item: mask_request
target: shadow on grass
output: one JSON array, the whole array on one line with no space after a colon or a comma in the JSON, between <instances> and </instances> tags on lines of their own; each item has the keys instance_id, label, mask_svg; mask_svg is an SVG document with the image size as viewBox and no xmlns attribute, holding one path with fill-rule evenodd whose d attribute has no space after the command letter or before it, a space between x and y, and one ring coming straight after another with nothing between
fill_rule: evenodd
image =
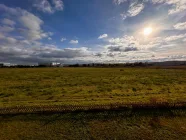
<instances>
[{"instance_id":1,"label":"shadow on grass","mask_svg":"<svg viewBox=\"0 0 186 140\"><path fill-rule=\"evenodd\" d=\"M54 113L26 114L22 114L4 115L0 115L0 120L3 121L14 121L19 120L23 121L38 120L45 123L43 124L46 125L54 122L58 120L71 120L75 121L82 120L106 120L118 118L122 118L139 117L171 117L182 116L186 116L186 109L129 109L127 110L121 110L113 111L115 110L102 111L98 110L84 111L78 111L62 113Z\"/></svg>"}]
</instances>

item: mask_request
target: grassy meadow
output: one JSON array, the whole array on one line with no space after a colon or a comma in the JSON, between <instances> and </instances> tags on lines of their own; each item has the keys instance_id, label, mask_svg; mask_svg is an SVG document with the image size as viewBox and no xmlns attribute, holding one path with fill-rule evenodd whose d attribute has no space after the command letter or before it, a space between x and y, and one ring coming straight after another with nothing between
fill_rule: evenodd
<instances>
[{"instance_id":1,"label":"grassy meadow","mask_svg":"<svg viewBox=\"0 0 186 140\"><path fill-rule=\"evenodd\" d=\"M36 105L94 105L116 103L130 103L135 102L142 103L165 102L175 102L186 101L186 69L164 69L142 68L52 68L8 69L0 69L0 108L21 105L29 106ZM63 139L72 140L92 140L97 139L108 140L120 140L124 139L137 140L186 140L186 110L182 109L172 110L168 108L163 110L153 109L155 110L137 110L133 109L113 111L114 110L95 112L77 112L45 114L0 115L0 139L7 140L14 139L12 140L52 139L59 140Z\"/></svg>"},{"instance_id":2,"label":"grassy meadow","mask_svg":"<svg viewBox=\"0 0 186 140\"><path fill-rule=\"evenodd\" d=\"M125 139L134 140L186 140L186 111L182 110L175 110L171 112L167 111L160 112L156 111L157 112L149 111L133 112L121 111L123 112L114 111L91 113L84 112L78 113L73 113L46 115L38 115L30 114L26 115L10 116L0 116L0 139L5 140L37 140L41 139L50 140L50 139L57 140L98 140L121 140Z\"/></svg>"},{"instance_id":3,"label":"grassy meadow","mask_svg":"<svg viewBox=\"0 0 186 140\"><path fill-rule=\"evenodd\" d=\"M161 69L139 68L26 68L22 69L14 68L4 68L0 70L0 107L12 106L19 105L48 105L52 104L61 105L84 105L99 104L122 103L141 102L146 103L155 100L158 102L173 102L186 101L186 69Z\"/></svg>"}]
</instances>

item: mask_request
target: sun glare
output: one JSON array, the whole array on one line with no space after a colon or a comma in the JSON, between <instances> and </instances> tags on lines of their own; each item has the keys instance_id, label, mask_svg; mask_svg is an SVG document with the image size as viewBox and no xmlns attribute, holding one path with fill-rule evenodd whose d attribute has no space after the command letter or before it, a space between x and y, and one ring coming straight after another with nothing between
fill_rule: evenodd
<instances>
[{"instance_id":1,"label":"sun glare","mask_svg":"<svg viewBox=\"0 0 186 140\"><path fill-rule=\"evenodd\" d=\"M144 28L144 32L143 32L145 36L149 36L152 32L154 30L150 27L146 27L148 28Z\"/></svg>"}]
</instances>

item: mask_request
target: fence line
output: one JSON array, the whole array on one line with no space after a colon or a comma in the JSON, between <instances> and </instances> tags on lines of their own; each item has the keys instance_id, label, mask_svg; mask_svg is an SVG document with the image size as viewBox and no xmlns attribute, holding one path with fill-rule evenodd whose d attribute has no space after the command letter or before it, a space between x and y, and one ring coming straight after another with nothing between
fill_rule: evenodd
<instances>
[{"instance_id":1,"label":"fence line","mask_svg":"<svg viewBox=\"0 0 186 140\"><path fill-rule=\"evenodd\" d=\"M123 103L109 104L91 105L46 105L28 106L22 106L8 107L0 108L0 115L15 114L28 114L47 113L61 113L79 111L95 111L114 110L118 110L137 109L186 109L186 102L171 103L163 102L161 103L135 103L121 104Z\"/></svg>"}]
</instances>

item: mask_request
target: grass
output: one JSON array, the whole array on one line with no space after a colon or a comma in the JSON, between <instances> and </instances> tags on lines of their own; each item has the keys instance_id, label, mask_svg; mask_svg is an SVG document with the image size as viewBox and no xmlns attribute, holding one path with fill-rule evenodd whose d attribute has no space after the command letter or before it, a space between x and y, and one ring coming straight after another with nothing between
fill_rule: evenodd
<instances>
[{"instance_id":1,"label":"grass","mask_svg":"<svg viewBox=\"0 0 186 140\"><path fill-rule=\"evenodd\" d=\"M186 138L186 110L175 110L170 113L169 111L160 111L152 112L154 111L130 112L125 111L119 112L109 111L93 113L83 113L85 112L77 113L56 114L50 115L29 115L7 116L0 116L0 127L1 129L0 134L0 138L4 140L9 139L18 140L22 139L25 140L32 140L41 139L50 140L48 139L59 140L63 139L72 140L78 139L85 140L98 139L105 140L110 139L119 140L124 139L137 140L135 139L144 140L178 140L176 139L183 140Z\"/></svg>"},{"instance_id":2,"label":"grass","mask_svg":"<svg viewBox=\"0 0 186 140\"><path fill-rule=\"evenodd\" d=\"M19 69L0 69L0 108L21 105L27 106L38 105L88 105L118 103L130 103L134 102L143 103L150 103L165 102L174 103L186 100L186 69L166 69L144 68L41 68ZM117 140L124 139L137 140L169 140L186 139L186 110L182 109L176 110L171 110L168 108L162 110L155 109L151 110L139 110L131 109L120 111L84 112L76 112L56 114L42 114L6 115L0 115L0 139L7 140L11 139L18 140L52 139L57 140L65 139L73 140L77 139L86 140L100 139L104 140L109 139Z\"/></svg>"},{"instance_id":3,"label":"grass","mask_svg":"<svg viewBox=\"0 0 186 140\"><path fill-rule=\"evenodd\" d=\"M0 69L0 107L3 107L19 105L55 105L70 105L74 104L83 105L100 104L121 103L140 102L145 103L150 102L155 99L158 102L171 102L186 101L186 69L159 69L137 68L42 68L18 69L14 69Z\"/></svg>"}]
</instances>

